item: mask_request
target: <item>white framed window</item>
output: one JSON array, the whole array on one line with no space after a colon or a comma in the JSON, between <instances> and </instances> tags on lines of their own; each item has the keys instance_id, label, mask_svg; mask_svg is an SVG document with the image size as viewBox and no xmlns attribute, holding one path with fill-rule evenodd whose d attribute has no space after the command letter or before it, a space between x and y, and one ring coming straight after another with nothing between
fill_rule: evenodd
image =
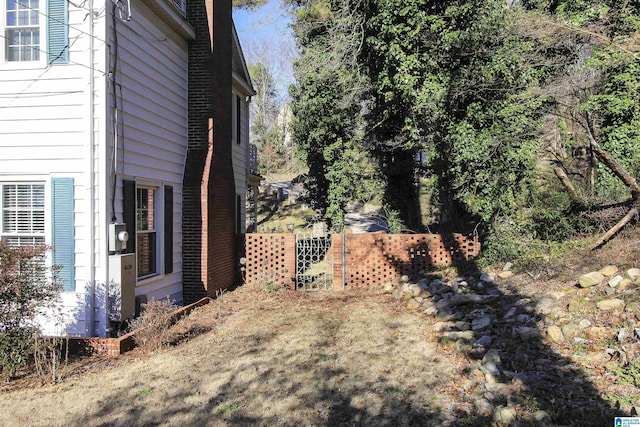
<instances>
[{"instance_id":1,"label":"white framed window","mask_svg":"<svg viewBox=\"0 0 640 427\"><path fill-rule=\"evenodd\" d=\"M173 186L150 180L123 180L123 219L129 238L124 253L136 253L137 277L138 282L168 274L173 273L173 212L174 208L173 197Z\"/></svg>"},{"instance_id":2,"label":"white framed window","mask_svg":"<svg viewBox=\"0 0 640 427\"><path fill-rule=\"evenodd\" d=\"M29 68L38 68L48 64L69 64L69 33L68 28L69 8L67 0L0 0L0 62L8 69Z\"/></svg>"},{"instance_id":3,"label":"white framed window","mask_svg":"<svg viewBox=\"0 0 640 427\"><path fill-rule=\"evenodd\" d=\"M6 62L29 62L40 61L42 49L42 39L44 19L44 4L46 0L2 0L4 3L4 58Z\"/></svg>"},{"instance_id":4,"label":"white framed window","mask_svg":"<svg viewBox=\"0 0 640 427\"><path fill-rule=\"evenodd\" d=\"M157 231L158 221L157 208L157 190L155 187L143 186L136 186L136 241L137 265L137 273L138 279L142 279L153 276L159 273L157 266L158 254L158 235Z\"/></svg>"},{"instance_id":5,"label":"white framed window","mask_svg":"<svg viewBox=\"0 0 640 427\"><path fill-rule=\"evenodd\" d=\"M1 213L0 238L7 244L11 246L45 244L45 183L0 183L0 209Z\"/></svg>"}]
</instances>

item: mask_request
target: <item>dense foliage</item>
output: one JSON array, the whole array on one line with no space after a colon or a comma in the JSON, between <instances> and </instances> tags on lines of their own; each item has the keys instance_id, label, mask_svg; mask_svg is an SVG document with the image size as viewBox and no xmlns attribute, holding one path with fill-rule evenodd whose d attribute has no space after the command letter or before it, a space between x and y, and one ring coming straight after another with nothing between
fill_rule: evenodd
<instances>
[{"instance_id":1,"label":"dense foliage","mask_svg":"<svg viewBox=\"0 0 640 427\"><path fill-rule=\"evenodd\" d=\"M301 56L296 68L298 82L293 89L295 122L294 136L309 165L313 197L329 219L340 222L345 203L356 194L363 171L380 177L385 208L398 215L409 229L421 230L420 176L429 177L430 209L439 213L439 227L460 230L469 225L481 225L499 259L515 256L495 247L562 240L590 226L579 213L599 203L624 201L631 193L633 202L639 201L636 180L640 170L640 67L639 56L640 4L636 2L592 1L539 1L327 0L292 0L297 16L295 28ZM511 236L507 242L496 235Z\"/></svg>"},{"instance_id":2,"label":"dense foliage","mask_svg":"<svg viewBox=\"0 0 640 427\"><path fill-rule=\"evenodd\" d=\"M363 143L365 134L363 114L363 94L368 85L354 54L363 38L362 19L358 12L362 2L345 0L340 7L320 1L311 3L298 11L298 23L296 31L300 44L305 48L296 65L298 83L291 91L293 109L296 113L292 124L293 136L299 151L309 167L309 181L308 188L313 207L321 210L335 226L343 223L346 205L349 201L367 198L375 181L374 172L363 149Z\"/></svg>"}]
</instances>

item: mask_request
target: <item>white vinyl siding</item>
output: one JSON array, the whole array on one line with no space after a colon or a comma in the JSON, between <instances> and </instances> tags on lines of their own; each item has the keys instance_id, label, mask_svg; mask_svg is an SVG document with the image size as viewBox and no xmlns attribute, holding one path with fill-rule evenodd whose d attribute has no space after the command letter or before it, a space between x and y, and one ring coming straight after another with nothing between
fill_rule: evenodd
<instances>
[{"instance_id":1,"label":"white vinyl siding","mask_svg":"<svg viewBox=\"0 0 640 427\"><path fill-rule=\"evenodd\" d=\"M234 139L232 146L232 153L235 188L236 195L240 195L240 207L241 211L239 229L241 233L244 233L246 226L246 195L247 189L248 159L248 128L249 124L248 117L248 103L244 100L243 96L234 91L232 104L233 130Z\"/></svg>"},{"instance_id":2,"label":"white vinyl siding","mask_svg":"<svg viewBox=\"0 0 640 427\"><path fill-rule=\"evenodd\" d=\"M148 299L160 299L175 295L181 303L182 279L181 255L182 251L182 227L181 218L182 182L188 142L188 40L179 37L142 2L132 2L132 21L116 23L118 38L118 101L120 124L118 158L121 162L120 168L126 180L135 180L138 188L155 188L157 222L154 227L153 236L157 244L156 249L155 266L146 265L138 275L136 295L146 295ZM164 203L163 188L172 187L174 204L172 234L172 245L165 244L165 225L162 221ZM172 260L172 268L168 269L163 261L168 258ZM120 199L122 193L120 181L116 194ZM172 251L172 257L168 257L164 252L167 248ZM122 204L118 199L115 204L117 211ZM172 37L157 37L162 34L173 35ZM148 230L140 233L152 233ZM116 212L119 219L121 212Z\"/></svg>"},{"instance_id":3,"label":"white vinyl siding","mask_svg":"<svg viewBox=\"0 0 640 427\"><path fill-rule=\"evenodd\" d=\"M69 34L75 38L70 53L76 65L47 67L43 57L38 63L26 62L5 62L3 56L0 65L0 143L0 170L3 174L12 175L49 173L66 175L83 173L86 169L87 160L88 122L88 92L89 58L88 53L89 39L85 9L69 9ZM94 36L95 47L100 47L100 36ZM104 96L98 94L94 99L103 102ZM39 0L43 12L47 2ZM43 15L39 15L41 20L46 20ZM95 76L101 76L98 69Z\"/></svg>"},{"instance_id":4,"label":"white vinyl siding","mask_svg":"<svg viewBox=\"0 0 640 427\"><path fill-rule=\"evenodd\" d=\"M168 27L146 4L154 1L132 2L132 21L118 20L117 102L118 106L118 152L113 156L114 100L109 74L114 64L115 40L112 33L111 6L96 5L96 15L90 15L86 4L57 0L54 6L63 6L65 36L57 41L65 62L49 66L47 62L53 60L44 53L49 43L47 18L40 14L41 48L40 61L6 62L4 38L0 45L0 183L44 183L46 228L43 241L50 244L52 202L50 192L53 182L60 177L72 180L71 208L73 273L69 291L62 294L62 310L68 318L66 331L73 335L104 335L107 327L104 286L108 281L107 227L112 218L111 205L120 221L122 213L122 179L144 179L145 185L156 186L158 199L163 199L162 189L171 187L174 202L173 227L156 229L158 241L163 241L165 234L173 234L172 257L164 257L160 247L156 274L138 282L136 294L158 299L171 295L181 302L182 181L187 145L187 70L188 44L185 32ZM0 35L4 36L6 0L0 0ZM111 198L114 158L117 162L115 200ZM45 334L58 333L51 320L43 320ZM40 8L46 15L52 0L38 0ZM94 25L93 36L89 36L92 16ZM170 264L173 268L166 268L163 259Z\"/></svg>"}]
</instances>

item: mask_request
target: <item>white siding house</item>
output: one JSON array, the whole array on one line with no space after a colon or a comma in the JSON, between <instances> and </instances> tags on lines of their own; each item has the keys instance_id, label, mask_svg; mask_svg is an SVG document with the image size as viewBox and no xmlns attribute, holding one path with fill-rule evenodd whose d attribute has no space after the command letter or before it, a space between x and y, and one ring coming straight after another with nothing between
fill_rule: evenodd
<instances>
[{"instance_id":1,"label":"white siding house","mask_svg":"<svg viewBox=\"0 0 640 427\"><path fill-rule=\"evenodd\" d=\"M133 270L126 266L123 271L133 276L136 297L182 300L182 185L188 141L188 43L195 33L185 19L186 1L162 0L70 2L66 0L0 0L0 193L0 236L7 245L43 242L55 247L50 261L62 267L62 314L41 319L45 334L68 333L73 336L109 336L116 325L109 316L119 289L118 252L109 247L110 223L123 224L130 236L125 252L135 254Z\"/></svg>"},{"instance_id":2,"label":"white siding house","mask_svg":"<svg viewBox=\"0 0 640 427\"><path fill-rule=\"evenodd\" d=\"M233 151L232 151L236 198L236 234L246 233L247 225L246 217L247 209L246 203L247 199L247 193L252 175L257 175L257 170L251 170L251 147L249 143L249 106L250 98L255 94L240 43L234 26L233 31L233 44L232 67L233 72L232 125L232 135Z\"/></svg>"}]
</instances>

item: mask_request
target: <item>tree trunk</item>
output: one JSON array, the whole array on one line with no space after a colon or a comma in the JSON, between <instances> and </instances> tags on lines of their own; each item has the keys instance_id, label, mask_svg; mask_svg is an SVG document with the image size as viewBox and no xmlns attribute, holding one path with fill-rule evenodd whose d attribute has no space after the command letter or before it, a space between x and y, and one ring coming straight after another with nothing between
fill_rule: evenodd
<instances>
[{"instance_id":1,"label":"tree trunk","mask_svg":"<svg viewBox=\"0 0 640 427\"><path fill-rule=\"evenodd\" d=\"M634 207L614 226L597 241L591 249L594 250L599 248L607 242L613 237L629 222L634 218L638 216L638 209Z\"/></svg>"},{"instance_id":2,"label":"tree trunk","mask_svg":"<svg viewBox=\"0 0 640 427\"><path fill-rule=\"evenodd\" d=\"M554 171L561 183L569 192L575 199L579 199L578 193L577 192L575 188L562 168L558 167L557 166L554 170Z\"/></svg>"},{"instance_id":3,"label":"tree trunk","mask_svg":"<svg viewBox=\"0 0 640 427\"><path fill-rule=\"evenodd\" d=\"M634 218L638 216L638 206L640 199L640 187L633 176L607 151L602 148L596 141L593 128L589 121L588 132L591 147L597 159L614 173L630 190L632 194L632 207L624 217L601 237L598 241L591 249L594 250L599 248L610 240L628 223Z\"/></svg>"}]
</instances>

